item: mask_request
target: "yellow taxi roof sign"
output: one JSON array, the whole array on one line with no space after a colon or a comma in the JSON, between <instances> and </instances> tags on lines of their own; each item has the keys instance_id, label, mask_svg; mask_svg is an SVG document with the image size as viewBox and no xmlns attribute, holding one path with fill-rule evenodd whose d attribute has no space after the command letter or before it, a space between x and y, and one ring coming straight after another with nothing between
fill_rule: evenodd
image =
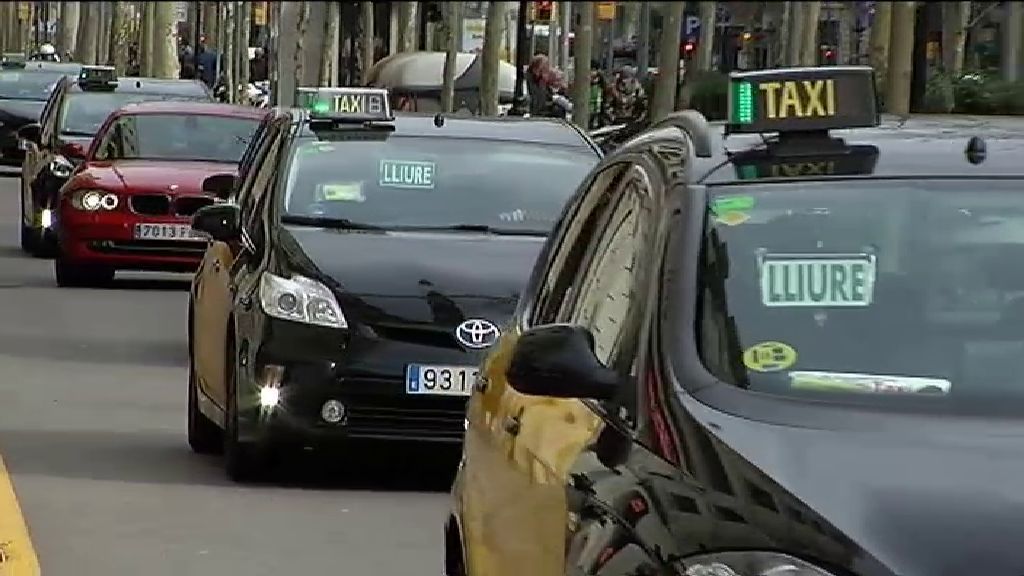
<instances>
[{"instance_id":1,"label":"yellow taxi roof sign","mask_svg":"<svg viewBox=\"0 0 1024 576\"><path fill-rule=\"evenodd\" d=\"M865 66L827 66L821 67L779 69L731 73L728 94L728 120L725 133L816 132L845 128L872 127L879 125L879 118L873 68Z\"/></svg>"},{"instance_id":2,"label":"yellow taxi roof sign","mask_svg":"<svg viewBox=\"0 0 1024 576\"><path fill-rule=\"evenodd\" d=\"M388 90L381 88L349 87L319 87L315 88L298 88L296 92L296 105L305 109L309 112L311 119L329 120L337 122L351 122L355 123L372 122L388 122L394 119L391 109Z\"/></svg>"}]
</instances>

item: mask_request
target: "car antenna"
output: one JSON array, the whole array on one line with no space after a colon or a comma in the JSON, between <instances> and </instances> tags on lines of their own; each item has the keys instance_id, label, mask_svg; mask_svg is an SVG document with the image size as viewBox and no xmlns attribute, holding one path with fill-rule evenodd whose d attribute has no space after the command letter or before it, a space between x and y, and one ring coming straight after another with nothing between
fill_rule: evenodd
<instances>
[{"instance_id":1,"label":"car antenna","mask_svg":"<svg viewBox=\"0 0 1024 576\"><path fill-rule=\"evenodd\" d=\"M439 128L444 126L445 120L443 113L438 112L434 117L434 125Z\"/></svg>"}]
</instances>

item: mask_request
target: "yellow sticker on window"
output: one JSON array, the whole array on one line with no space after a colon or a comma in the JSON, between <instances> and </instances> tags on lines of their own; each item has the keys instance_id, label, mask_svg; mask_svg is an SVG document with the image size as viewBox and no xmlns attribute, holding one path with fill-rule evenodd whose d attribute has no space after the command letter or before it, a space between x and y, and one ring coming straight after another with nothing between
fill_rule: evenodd
<instances>
[{"instance_id":1,"label":"yellow sticker on window","mask_svg":"<svg viewBox=\"0 0 1024 576\"><path fill-rule=\"evenodd\" d=\"M333 184L323 184L318 187L318 195L324 201L361 202L365 201L365 196L362 189L362 183L357 182L355 183Z\"/></svg>"},{"instance_id":2,"label":"yellow sticker on window","mask_svg":"<svg viewBox=\"0 0 1024 576\"><path fill-rule=\"evenodd\" d=\"M797 353L795 349L787 344L775 341L765 341L757 344L747 349L743 355L743 362L748 369L759 372L775 372L787 369L793 366L797 360Z\"/></svg>"},{"instance_id":3,"label":"yellow sticker on window","mask_svg":"<svg viewBox=\"0 0 1024 576\"><path fill-rule=\"evenodd\" d=\"M735 226L743 223L750 219L750 215L746 213L737 211L728 211L714 217L716 222L730 226Z\"/></svg>"}]
</instances>

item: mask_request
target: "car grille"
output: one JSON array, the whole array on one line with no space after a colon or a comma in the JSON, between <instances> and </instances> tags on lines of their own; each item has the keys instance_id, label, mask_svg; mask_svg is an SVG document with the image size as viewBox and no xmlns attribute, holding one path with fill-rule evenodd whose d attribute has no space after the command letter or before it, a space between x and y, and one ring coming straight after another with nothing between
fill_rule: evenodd
<instances>
[{"instance_id":1,"label":"car grille","mask_svg":"<svg viewBox=\"0 0 1024 576\"><path fill-rule=\"evenodd\" d=\"M141 215L159 216L172 214L177 216L188 217L192 216L201 208L213 204L215 199L205 196L187 196L173 197L163 194L137 194L130 197L130 206L132 211Z\"/></svg>"},{"instance_id":2,"label":"car grille","mask_svg":"<svg viewBox=\"0 0 1024 576\"><path fill-rule=\"evenodd\" d=\"M441 348L458 349L462 348L456 340L454 328L431 326L421 326L406 324L379 323L369 322L370 326L381 338L386 340Z\"/></svg>"}]
</instances>

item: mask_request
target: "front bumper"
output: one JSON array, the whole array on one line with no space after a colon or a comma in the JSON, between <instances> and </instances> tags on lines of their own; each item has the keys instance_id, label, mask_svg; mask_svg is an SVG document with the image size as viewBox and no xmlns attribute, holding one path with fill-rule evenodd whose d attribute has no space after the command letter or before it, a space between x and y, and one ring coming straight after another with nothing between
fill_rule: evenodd
<instances>
[{"instance_id":1,"label":"front bumper","mask_svg":"<svg viewBox=\"0 0 1024 576\"><path fill-rule=\"evenodd\" d=\"M142 217L121 211L108 211L87 212L75 209L63 202L54 226L59 241L61 257L70 263L78 265L93 265L125 270L184 272L194 272L201 260L207 245L204 240L141 240L133 238L136 223L189 224L188 219L170 216L157 217L151 216Z\"/></svg>"},{"instance_id":2,"label":"front bumper","mask_svg":"<svg viewBox=\"0 0 1024 576\"><path fill-rule=\"evenodd\" d=\"M460 350L439 348L378 339L357 328L348 331L308 326L292 322L263 318L262 339L257 343L242 343L246 378L239 381L239 432L241 441L257 442L297 440L317 444L350 440L403 441L454 444L461 443L465 430L466 396L442 396L406 394L405 367L409 363L477 366L479 356ZM279 384L279 403L270 410L259 405L259 389L267 383L268 366L284 368ZM321 409L328 400L340 401L346 410L342 422L328 423L321 415Z\"/></svg>"},{"instance_id":3,"label":"front bumper","mask_svg":"<svg viewBox=\"0 0 1024 576\"><path fill-rule=\"evenodd\" d=\"M19 148L19 144L16 132L6 128L0 128L0 165L9 166L21 166L23 162L25 155L24 151Z\"/></svg>"}]
</instances>

